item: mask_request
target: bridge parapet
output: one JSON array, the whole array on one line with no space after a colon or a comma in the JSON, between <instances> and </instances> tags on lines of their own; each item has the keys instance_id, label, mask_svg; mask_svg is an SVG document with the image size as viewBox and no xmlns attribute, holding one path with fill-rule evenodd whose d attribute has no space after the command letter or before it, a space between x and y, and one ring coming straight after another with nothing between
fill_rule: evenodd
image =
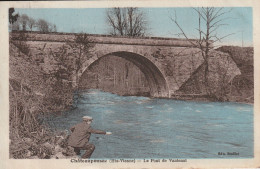
<instances>
[{"instance_id":1,"label":"bridge parapet","mask_svg":"<svg viewBox=\"0 0 260 169\"><path fill-rule=\"evenodd\" d=\"M182 47L195 47L192 43L196 44L196 40L190 40L174 38L152 37L133 37L119 36L103 35L91 34L87 34L89 39L91 43L104 44L112 44L133 45L151 46L155 46ZM33 41L38 41L59 42L74 42L76 38L76 36L81 34L69 33L51 33L31 32L24 32L26 36L26 40ZM20 33L21 32L14 32L10 34L14 39L19 39ZM213 47L213 43L211 46Z\"/></svg>"}]
</instances>

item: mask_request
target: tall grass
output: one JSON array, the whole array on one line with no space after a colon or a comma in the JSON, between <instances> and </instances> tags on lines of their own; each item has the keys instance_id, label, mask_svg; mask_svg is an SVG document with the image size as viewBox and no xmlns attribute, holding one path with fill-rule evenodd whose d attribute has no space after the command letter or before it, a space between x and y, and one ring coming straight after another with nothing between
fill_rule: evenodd
<instances>
[{"instance_id":1,"label":"tall grass","mask_svg":"<svg viewBox=\"0 0 260 169\"><path fill-rule=\"evenodd\" d=\"M73 99L72 85L68 82L59 80L52 76L46 76L46 73L41 68L32 58L30 52L23 53L17 45L23 48L27 46L26 42L21 42L13 44L11 40L10 46L9 69L10 67L9 78L9 105L10 109L9 116L10 134L9 132L10 142L10 150L9 152L10 158L17 158L21 159L34 157L39 158L49 158L53 153L53 145L55 142L56 134L51 131L48 126L44 126L39 118L39 115L43 116L47 113L58 111L61 111L67 108L72 104Z\"/></svg>"}]
</instances>

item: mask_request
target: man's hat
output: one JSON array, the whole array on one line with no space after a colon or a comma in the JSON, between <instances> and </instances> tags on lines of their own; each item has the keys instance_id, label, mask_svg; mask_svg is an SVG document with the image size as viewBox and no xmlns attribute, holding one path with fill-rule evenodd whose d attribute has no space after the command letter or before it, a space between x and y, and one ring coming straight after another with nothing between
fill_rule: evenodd
<instances>
[{"instance_id":1,"label":"man's hat","mask_svg":"<svg viewBox=\"0 0 260 169\"><path fill-rule=\"evenodd\" d=\"M93 118L89 116L83 116L82 119L86 121L91 120L93 120Z\"/></svg>"}]
</instances>

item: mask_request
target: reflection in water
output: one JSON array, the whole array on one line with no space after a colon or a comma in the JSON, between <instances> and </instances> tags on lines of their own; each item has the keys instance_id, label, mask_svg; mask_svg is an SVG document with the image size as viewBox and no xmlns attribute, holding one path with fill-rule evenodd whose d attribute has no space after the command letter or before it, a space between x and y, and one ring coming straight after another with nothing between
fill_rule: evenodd
<instances>
[{"instance_id":1,"label":"reflection in water","mask_svg":"<svg viewBox=\"0 0 260 169\"><path fill-rule=\"evenodd\" d=\"M94 119L92 126L97 129L112 131L112 136L91 135L91 142L95 144L96 149L91 158L249 158L253 157L253 106L244 104L232 103L192 102L164 99L153 99L145 97L124 96L120 96L95 90L91 90L82 93L76 109L63 113L63 116L58 116L50 119L53 127L64 130L69 128L80 121L82 116L87 115L92 116ZM230 155L228 156L218 155L218 152L237 152L240 154L234 156Z\"/></svg>"}]
</instances>

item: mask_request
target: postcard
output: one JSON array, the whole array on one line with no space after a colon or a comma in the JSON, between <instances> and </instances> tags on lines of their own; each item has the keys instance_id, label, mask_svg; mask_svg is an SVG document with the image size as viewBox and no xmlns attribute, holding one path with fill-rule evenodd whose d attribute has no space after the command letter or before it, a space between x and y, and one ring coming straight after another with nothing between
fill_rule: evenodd
<instances>
[{"instance_id":1,"label":"postcard","mask_svg":"<svg viewBox=\"0 0 260 169\"><path fill-rule=\"evenodd\" d=\"M239 0L213 1L206 1L44 1L0 2L1 29L1 59L0 89L1 111L1 168L139 168L256 168L260 166L259 151L259 82L259 49L259 4L256 0L246 1Z\"/></svg>"}]
</instances>

